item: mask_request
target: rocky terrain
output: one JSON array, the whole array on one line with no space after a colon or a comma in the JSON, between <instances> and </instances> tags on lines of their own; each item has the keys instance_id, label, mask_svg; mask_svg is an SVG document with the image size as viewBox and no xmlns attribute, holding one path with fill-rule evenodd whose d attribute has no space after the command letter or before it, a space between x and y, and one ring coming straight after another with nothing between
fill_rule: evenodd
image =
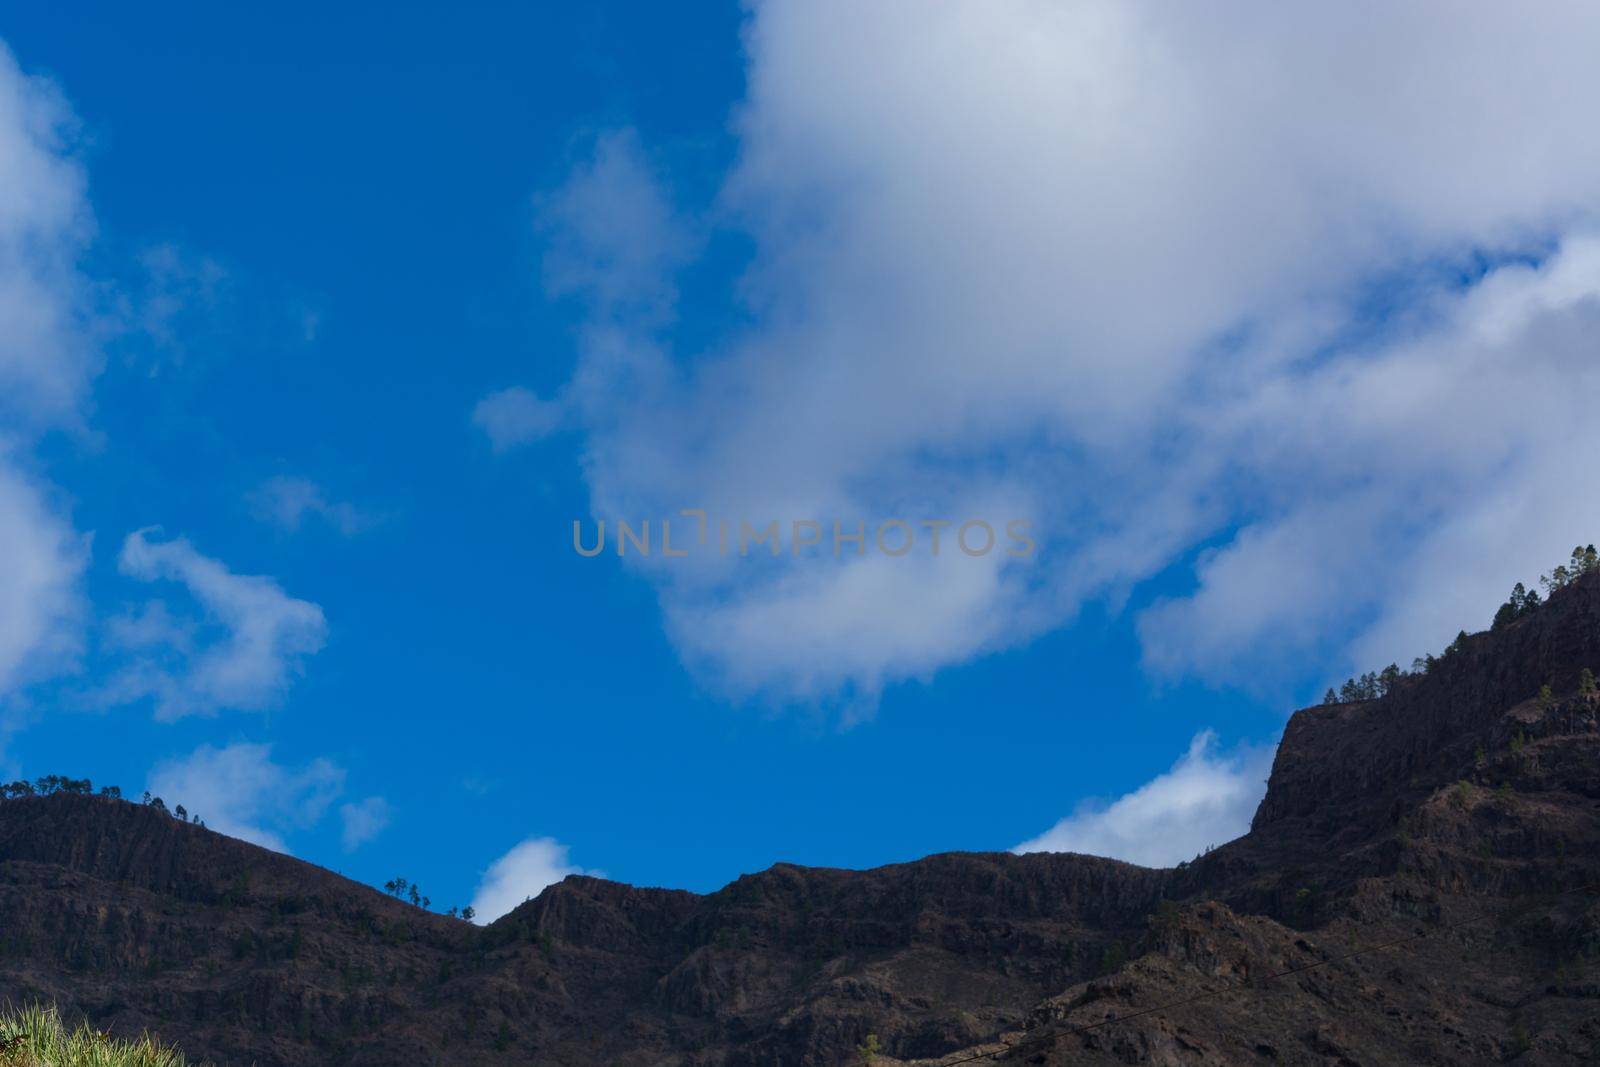
<instances>
[{"instance_id":1,"label":"rocky terrain","mask_svg":"<svg viewBox=\"0 0 1600 1067\"><path fill-rule=\"evenodd\" d=\"M572 877L484 929L423 911L326 871L121 800L70 794L0 801L0 994L16 1003L43 999L119 1033L149 1028L218 1064L539 1064L551 1067L810 1067L861 1062L860 1047L877 1045L879 1064L1600 1064L1600 703L1583 671L1600 667L1600 574L1588 574L1510 624L1462 640L1424 674L1403 679L1380 699L1307 708L1291 717L1251 833L1173 870L1076 855L950 854L863 872L777 866L704 896Z\"/></svg>"}]
</instances>

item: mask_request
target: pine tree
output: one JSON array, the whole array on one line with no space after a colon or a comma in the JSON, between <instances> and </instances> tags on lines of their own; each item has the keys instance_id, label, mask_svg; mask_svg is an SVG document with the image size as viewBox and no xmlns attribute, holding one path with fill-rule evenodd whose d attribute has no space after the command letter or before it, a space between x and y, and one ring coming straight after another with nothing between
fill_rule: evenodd
<instances>
[{"instance_id":1,"label":"pine tree","mask_svg":"<svg viewBox=\"0 0 1600 1067\"><path fill-rule=\"evenodd\" d=\"M1564 565L1558 565L1548 574L1541 577L1540 581L1548 593L1553 593L1567 586L1575 575Z\"/></svg>"},{"instance_id":2,"label":"pine tree","mask_svg":"<svg viewBox=\"0 0 1600 1067\"><path fill-rule=\"evenodd\" d=\"M1379 696L1386 696L1397 689L1402 674L1397 664L1391 663L1380 672L1378 679L1380 691Z\"/></svg>"}]
</instances>

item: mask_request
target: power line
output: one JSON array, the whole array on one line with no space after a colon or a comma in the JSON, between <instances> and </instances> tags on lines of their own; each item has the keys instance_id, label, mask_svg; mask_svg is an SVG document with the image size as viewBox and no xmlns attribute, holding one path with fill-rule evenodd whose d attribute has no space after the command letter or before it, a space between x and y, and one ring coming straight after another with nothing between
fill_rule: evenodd
<instances>
[{"instance_id":1,"label":"power line","mask_svg":"<svg viewBox=\"0 0 1600 1067\"><path fill-rule=\"evenodd\" d=\"M1388 949L1441 933L1488 921L1493 915L1482 915L1450 924L1445 924L1407 936L1364 946L1344 954L1289 968L1263 976L1244 985L1208 990L1159 1005L1054 1032L991 1051L971 1054L957 1059L936 1061L938 1067L950 1067L1053 1046L1057 1041L1114 1024L1164 1012L1230 993L1240 992L1250 987ZM1553 896L1560 897L1575 893L1587 893L1600 889L1600 882L1556 892Z\"/></svg>"}]
</instances>

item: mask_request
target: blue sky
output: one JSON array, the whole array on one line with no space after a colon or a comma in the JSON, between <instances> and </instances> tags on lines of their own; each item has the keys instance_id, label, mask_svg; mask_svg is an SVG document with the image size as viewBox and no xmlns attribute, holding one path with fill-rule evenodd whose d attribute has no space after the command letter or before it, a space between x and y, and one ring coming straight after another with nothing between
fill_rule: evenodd
<instances>
[{"instance_id":1,"label":"blue sky","mask_svg":"<svg viewBox=\"0 0 1600 1067\"><path fill-rule=\"evenodd\" d=\"M1600 265L1591 231L1600 156L1569 79L1587 74L1594 17L1571 12L1504 26L1486 8L1441 42L1414 9L1396 9L1375 43L1334 14L1294 19L1241 5L1213 27L1165 9L936 6L937 14L772 2L751 7L348 8L12 7L0 27L17 69L0 70L0 147L10 159L0 202L0 389L0 494L13 570L0 574L0 764L9 776L64 773L163 792L220 826L377 885L400 873L444 903L500 910L569 868L702 891L778 861L862 868L954 848L1071 847L1169 863L1244 828L1286 713L1344 675L1436 649L1595 527L1594 503L1561 492L1571 449L1585 443ZM755 521L1027 516L1040 544L1030 559L623 560L574 554L571 522L673 516L688 506ZM1490 109L1477 73L1491 53L1506 71ZM1423 70L1454 94L1419 90L1407 71L1420 40ZM1540 420L1495 417L1525 402Z\"/></svg>"}]
</instances>

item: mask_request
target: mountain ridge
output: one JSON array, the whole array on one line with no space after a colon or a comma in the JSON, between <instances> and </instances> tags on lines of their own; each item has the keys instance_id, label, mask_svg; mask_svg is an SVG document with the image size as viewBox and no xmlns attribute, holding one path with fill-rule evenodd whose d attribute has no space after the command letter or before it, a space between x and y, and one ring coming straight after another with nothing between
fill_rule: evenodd
<instances>
[{"instance_id":1,"label":"mountain ridge","mask_svg":"<svg viewBox=\"0 0 1600 1067\"><path fill-rule=\"evenodd\" d=\"M1582 690L1584 669L1600 664L1600 574L1587 574L1507 626L1461 639L1424 674L1406 678L1380 699L1309 707L1290 716L1250 833L1177 867L1156 869L1080 854L945 853L859 872L778 864L705 895L571 876L482 929L412 907L344 877L124 801L69 795L0 801L0 991L14 1000L44 998L120 1032L149 1028L220 1064L524 1063L637 1067L816 1066L851 1062L871 1035L885 1064L980 1057L1021 1042L1012 1060L1040 1063L1584 1063L1600 1055L1600 905L1578 888L1600 881L1600 698ZM1264 972L1317 964L1267 989L1252 985ZM1407 951L1348 956L1352 948L1399 939Z\"/></svg>"}]
</instances>

